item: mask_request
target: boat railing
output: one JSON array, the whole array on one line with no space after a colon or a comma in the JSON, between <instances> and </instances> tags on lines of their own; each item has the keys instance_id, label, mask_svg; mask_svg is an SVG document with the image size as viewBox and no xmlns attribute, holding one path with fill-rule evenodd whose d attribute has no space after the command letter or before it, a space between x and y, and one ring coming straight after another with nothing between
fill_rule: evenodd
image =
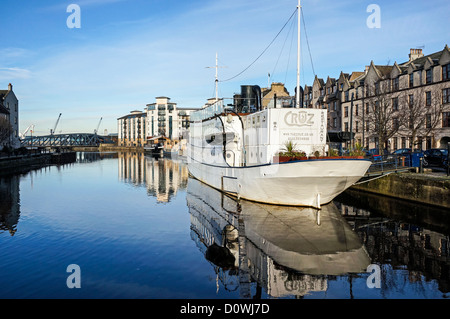
<instances>
[{"instance_id":1,"label":"boat railing","mask_svg":"<svg viewBox=\"0 0 450 319\"><path fill-rule=\"evenodd\" d=\"M224 112L224 102L222 99L216 101L208 106L205 107L197 111L191 113L190 117L191 121L197 122L206 119L211 118Z\"/></svg>"}]
</instances>

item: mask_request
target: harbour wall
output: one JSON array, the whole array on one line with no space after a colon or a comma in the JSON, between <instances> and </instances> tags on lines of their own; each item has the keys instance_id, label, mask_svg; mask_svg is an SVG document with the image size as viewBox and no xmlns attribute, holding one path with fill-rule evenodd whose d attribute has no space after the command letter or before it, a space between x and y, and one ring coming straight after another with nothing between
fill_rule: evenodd
<instances>
[{"instance_id":1,"label":"harbour wall","mask_svg":"<svg viewBox=\"0 0 450 319\"><path fill-rule=\"evenodd\" d=\"M106 144L104 144L97 147L72 147L71 150L77 152L144 152L144 148L142 147L134 147L118 146Z\"/></svg>"},{"instance_id":2,"label":"harbour wall","mask_svg":"<svg viewBox=\"0 0 450 319\"><path fill-rule=\"evenodd\" d=\"M406 173L395 173L363 183L352 186L351 189L360 191L373 193L402 199L439 207L450 208L450 178L443 175L439 176L428 174Z\"/></svg>"},{"instance_id":3,"label":"harbour wall","mask_svg":"<svg viewBox=\"0 0 450 319\"><path fill-rule=\"evenodd\" d=\"M38 168L53 164L63 164L72 163L76 161L76 152L67 152L63 153L48 153L44 154L22 155L6 157L0 157L0 176L13 174L20 173L27 171L34 168Z\"/></svg>"}]
</instances>

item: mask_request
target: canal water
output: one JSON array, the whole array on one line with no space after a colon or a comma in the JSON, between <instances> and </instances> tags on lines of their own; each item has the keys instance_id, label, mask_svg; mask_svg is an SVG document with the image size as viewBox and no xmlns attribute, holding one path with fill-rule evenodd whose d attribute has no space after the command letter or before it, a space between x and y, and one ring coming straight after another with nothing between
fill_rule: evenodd
<instances>
[{"instance_id":1,"label":"canal water","mask_svg":"<svg viewBox=\"0 0 450 319\"><path fill-rule=\"evenodd\" d=\"M86 298L243 299L260 298L351 299L391 299L395 298L440 299L449 297L450 280L449 231L450 220L447 211L361 193L347 192L319 211L307 208L281 207L234 200L189 177L186 164L182 160L157 159L134 153L77 153L77 163L37 169L18 175L0 177L0 298Z\"/></svg>"}]
</instances>

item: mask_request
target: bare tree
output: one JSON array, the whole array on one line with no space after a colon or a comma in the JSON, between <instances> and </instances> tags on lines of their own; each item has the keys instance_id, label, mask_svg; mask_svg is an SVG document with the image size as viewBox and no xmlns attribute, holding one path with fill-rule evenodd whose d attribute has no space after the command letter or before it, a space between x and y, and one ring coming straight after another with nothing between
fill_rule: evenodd
<instances>
[{"instance_id":1,"label":"bare tree","mask_svg":"<svg viewBox=\"0 0 450 319\"><path fill-rule=\"evenodd\" d=\"M401 134L409 136L413 144L419 144L419 137L423 137L430 136L441 121L440 113L441 114L443 110L443 104L439 102L439 97L436 91L427 90L425 87L413 89L415 91L407 91L401 96L402 104L402 110L403 116L407 122Z\"/></svg>"},{"instance_id":2,"label":"bare tree","mask_svg":"<svg viewBox=\"0 0 450 319\"><path fill-rule=\"evenodd\" d=\"M406 121L398 104L398 98L391 94L390 89L390 82L387 80L383 80L376 83L372 89L373 94L365 99L364 112L366 130L371 138L375 138L378 142L379 155L383 153L383 149L389 149L389 139L399 132L400 129L404 126Z\"/></svg>"},{"instance_id":3,"label":"bare tree","mask_svg":"<svg viewBox=\"0 0 450 319\"><path fill-rule=\"evenodd\" d=\"M9 141L11 135L13 131L13 129L9 121L4 117L0 116L0 145L2 145L6 142Z\"/></svg>"}]
</instances>

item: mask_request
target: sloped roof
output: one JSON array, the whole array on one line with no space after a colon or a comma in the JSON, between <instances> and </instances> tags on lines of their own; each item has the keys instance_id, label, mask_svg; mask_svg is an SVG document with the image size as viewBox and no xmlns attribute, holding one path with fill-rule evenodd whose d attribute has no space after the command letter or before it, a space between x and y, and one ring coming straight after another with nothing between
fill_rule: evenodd
<instances>
[{"instance_id":1,"label":"sloped roof","mask_svg":"<svg viewBox=\"0 0 450 319\"><path fill-rule=\"evenodd\" d=\"M448 45L445 45L444 49L440 51L435 52L428 55L425 55L419 58L413 60L402 63L399 65L400 67L405 66L405 67L411 64L413 64L417 67L422 67L428 59L428 58L432 60L433 61L438 61L441 57L443 53L445 50L450 51Z\"/></svg>"},{"instance_id":2,"label":"sloped roof","mask_svg":"<svg viewBox=\"0 0 450 319\"><path fill-rule=\"evenodd\" d=\"M364 72L352 72L351 77L350 75L349 81L352 82L354 81L361 76L365 74Z\"/></svg>"}]
</instances>

